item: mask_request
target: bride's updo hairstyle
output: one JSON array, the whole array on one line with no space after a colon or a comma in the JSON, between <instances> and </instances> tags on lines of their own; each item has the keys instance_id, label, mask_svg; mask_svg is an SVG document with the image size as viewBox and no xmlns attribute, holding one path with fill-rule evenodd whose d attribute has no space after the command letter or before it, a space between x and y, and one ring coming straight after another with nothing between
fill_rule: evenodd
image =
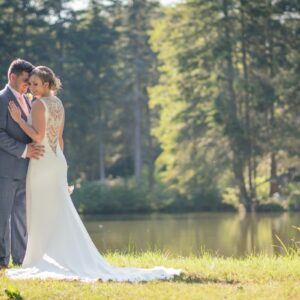
<instances>
[{"instance_id":1,"label":"bride's updo hairstyle","mask_svg":"<svg viewBox=\"0 0 300 300\"><path fill-rule=\"evenodd\" d=\"M60 80L51 69L45 66L38 66L34 68L30 74L30 76L35 75L40 78L43 82L43 83L48 82L49 84L49 89L55 92L56 91L60 89L62 85Z\"/></svg>"}]
</instances>

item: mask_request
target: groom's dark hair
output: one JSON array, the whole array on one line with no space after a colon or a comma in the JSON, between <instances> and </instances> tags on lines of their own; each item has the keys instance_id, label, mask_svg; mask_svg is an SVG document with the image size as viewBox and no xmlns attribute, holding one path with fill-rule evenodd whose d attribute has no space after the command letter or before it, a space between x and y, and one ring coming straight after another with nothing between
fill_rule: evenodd
<instances>
[{"instance_id":1,"label":"groom's dark hair","mask_svg":"<svg viewBox=\"0 0 300 300\"><path fill-rule=\"evenodd\" d=\"M10 64L8 71L8 77L9 77L11 73L18 75L22 74L22 72L26 72L30 74L34 68L34 66L29 62L25 60L19 58L15 60Z\"/></svg>"}]
</instances>

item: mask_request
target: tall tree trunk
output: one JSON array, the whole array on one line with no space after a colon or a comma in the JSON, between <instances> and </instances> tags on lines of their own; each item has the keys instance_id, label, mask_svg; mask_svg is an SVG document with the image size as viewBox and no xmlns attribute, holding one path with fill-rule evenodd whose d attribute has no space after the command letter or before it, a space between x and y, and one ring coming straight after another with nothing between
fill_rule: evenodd
<instances>
[{"instance_id":1,"label":"tall tree trunk","mask_svg":"<svg viewBox=\"0 0 300 300\"><path fill-rule=\"evenodd\" d=\"M237 137L235 130L237 129L239 124L238 120L237 113L236 97L234 87L234 79L233 54L230 33L230 29L231 27L229 23L228 4L228 0L223 0L223 11L225 20L224 29L225 38L227 45L226 44L227 51L225 59L226 63L225 77L227 82L228 106L228 124L230 137L230 142L233 154L233 169L235 177L239 187L240 195L240 200L243 205L248 212L252 209L252 203L251 199L248 194L245 183L244 176L244 157L241 155L239 147L239 137Z\"/></svg>"},{"instance_id":2,"label":"tall tree trunk","mask_svg":"<svg viewBox=\"0 0 300 300\"><path fill-rule=\"evenodd\" d=\"M142 50L143 44L141 34L141 24L142 20L139 11L135 11L136 14L134 20L132 36L132 53L134 58L133 61L134 80L133 83L133 93L134 127L134 171L136 186L139 189L141 186L141 180L143 160L142 155L142 119L143 99L142 82L141 84L142 76L142 67L143 55ZM135 0L132 0L131 5L133 9L139 9L134 5L136 4Z\"/></svg>"},{"instance_id":3,"label":"tall tree trunk","mask_svg":"<svg viewBox=\"0 0 300 300\"><path fill-rule=\"evenodd\" d=\"M134 108L133 106L134 112L134 171L136 184L139 189L141 182L142 159L142 132L141 111L140 86L140 82L138 68L138 64L136 60L135 65L135 80L133 88L133 98L134 96L133 102Z\"/></svg>"},{"instance_id":4,"label":"tall tree trunk","mask_svg":"<svg viewBox=\"0 0 300 300\"><path fill-rule=\"evenodd\" d=\"M23 43L22 41L23 46L21 50L21 56L26 57L27 55L27 12L28 0L22 0L22 8L23 12L22 17L22 37Z\"/></svg>"},{"instance_id":5,"label":"tall tree trunk","mask_svg":"<svg viewBox=\"0 0 300 300\"><path fill-rule=\"evenodd\" d=\"M253 176L254 172L253 169L254 165L252 161L253 159L253 147L252 142L253 136L251 130L251 123L252 121L250 117L250 103L249 80L249 76L247 60L247 47L246 43L245 22L245 0L240 0L241 12L241 25L242 35L241 39L242 49L242 57L243 73L243 77L245 85L245 132L247 136L247 140L249 145L247 158L248 178L248 182L250 194L250 198L254 198L256 193L255 190L255 185L253 185Z\"/></svg>"},{"instance_id":6,"label":"tall tree trunk","mask_svg":"<svg viewBox=\"0 0 300 300\"><path fill-rule=\"evenodd\" d=\"M147 100L146 107L146 125L147 143L148 147L147 154L148 174L148 187L150 191L153 187L154 183L154 172L155 170L153 152L153 139L151 135L151 119L149 106Z\"/></svg>"},{"instance_id":7,"label":"tall tree trunk","mask_svg":"<svg viewBox=\"0 0 300 300\"><path fill-rule=\"evenodd\" d=\"M104 184L106 183L105 164L105 146L103 130L103 112L102 114L103 109L101 109L100 116L100 123L99 146L99 173L100 181L103 185Z\"/></svg>"},{"instance_id":8,"label":"tall tree trunk","mask_svg":"<svg viewBox=\"0 0 300 300\"><path fill-rule=\"evenodd\" d=\"M64 79L65 58L65 42L64 21L65 23L63 16L63 0L59 0L61 1L58 1L58 5L57 10L58 8L57 14L58 20L57 18L56 27L56 46L57 44L56 53L56 71L60 78ZM63 98L64 92L63 88L60 93Z\"/></svg>"},{"instance_id":9,"label":"tall tree trunk","mask_svg":"<svg viewBox=\"0 0 300 300\"><path fill-rule=\"evenodd\" d=\"M100 139L99 146L99 168L100 182L104 184L105 184L106 180L105 169L105 159L104 161L105 153L105 148L103 143Z\"/></svg>"},{"instance_id":10,"label":"tall tree trunk","mask_svg":"<svg viewBox=\"0 0 300 300\"><path fill-rule=\"evenodd\" d=\"M270 174L271 178L276 178L277 176L277 167L276 154L277 153L273 152L271 154L271 170ZM279 190L278 183L276 182L271 181L270 186L270 194L268 195L272 196L274 193L279 192Z\"/></svg>"},{"instance_id":11,"label":"tall tree trunk","mask_svg":"<svg viewBox=\"0 0 300 300\"><path fill-rule=\"evenodd\" d=\"M273 38L271 29L267 25L267 35L268 39L266 44L269 45L269 49L267 49L267 53L269 53L269 65L270 79L274 78L275 74L274 70L273 43ZM272 150L270 156L270 177L272 178L276 178L277 176L277 170L276 151ZM274 129L275 123L274 108L274 104L272 101L270 108L270 119L269 123L270 129L270 140L272 140L273 136ZM279 191L278 183L275 180L275 183L272 179L270 182L270 188L269 195L271 196L275 193ZM272 16L272 1L268 0L267 1L267 3L270 11L269 12L269 16ZM270 22L270 20L267 21Z\"/></svg>"},{"instance_id":12,"label":"tall tree trunk","mask_svg":"<svg viewBox=\"0 0 300 300\"><path fill-rule=\"evenodd\" d=\"M272 151L270 155L270 178L274 178L273 179L277 178L277 170L276 151ZM270 141L273 137L273 133L275 124L274 107L274 103L271 104L270 113L270 122L269 120L270 128ZM270 182L270 189L269 194L271 197L274 193L279 192L279 187L277 182L272 180ZM270 72L272 77L274 76L273 71L273 66L271 66L270 69L271 69Z\"/></svg>"}]
</instances>

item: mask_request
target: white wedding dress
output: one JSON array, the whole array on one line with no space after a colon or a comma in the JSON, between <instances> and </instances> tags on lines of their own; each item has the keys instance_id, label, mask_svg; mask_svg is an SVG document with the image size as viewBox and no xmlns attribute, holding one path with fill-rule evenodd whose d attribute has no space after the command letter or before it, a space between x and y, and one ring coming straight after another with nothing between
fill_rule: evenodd
<instances>
[{"instance_id":1,"label":"white wedding dress","mask_svg":"<svg viewBox=\"0 0 300 300\"><path fill-rule=\"evenodd\" d=\"M112 266L103 258L94 245L79 216L73 204L68 190L67 173L67 163L59 144L59 129L63 121L64 109L60 100L54 96L41 98L45 108L46 130L42 143L45 147L45 155L39 160L30 159L26 183L27 194L26 198L27 204L27 214L28 242L25 257L21 268L7 269L5 274L12 279L31 279L35 278L44 279L49 278L53 279L91 281L103 280L139 282L160 279L169 279L180 274L182 270L160 267L155 267L151 269ZM31 123L30 115L27 122Z\"/></svg>"}]
</instances>

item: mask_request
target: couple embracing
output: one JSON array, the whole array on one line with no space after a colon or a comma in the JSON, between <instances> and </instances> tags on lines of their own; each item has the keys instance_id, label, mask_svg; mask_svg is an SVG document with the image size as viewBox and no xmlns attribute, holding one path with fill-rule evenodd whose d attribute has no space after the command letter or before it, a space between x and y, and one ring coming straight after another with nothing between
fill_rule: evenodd
<instances>
[{"instance_id":1,"label":"couple embracing","mask_svg":"<svg viewBox=\"0 0 300 300\"><path fill-rule=\"evenodd\" d=\"M83 224L72 202L69 192L67 178L67 165L64 153L63 133L65 118L65 113L62 101L55 94L62 84L51 69L45 66L34 67L30 62L20 59L11 62L8 72L8 83L0 93L0 268L4 268L7 276L12 279L21 279L46 278L57 279L91 281L101 280L126 281L136 282L160 279L168 279L180 274L182 270L162 267L156 267L149 269L127 267L123 268L110 265L97 250ZM25 96L29 89L35 99L32 104ZM10 255L14 264L14 268L8 268Z\"/></svg>"}]
</instances>

